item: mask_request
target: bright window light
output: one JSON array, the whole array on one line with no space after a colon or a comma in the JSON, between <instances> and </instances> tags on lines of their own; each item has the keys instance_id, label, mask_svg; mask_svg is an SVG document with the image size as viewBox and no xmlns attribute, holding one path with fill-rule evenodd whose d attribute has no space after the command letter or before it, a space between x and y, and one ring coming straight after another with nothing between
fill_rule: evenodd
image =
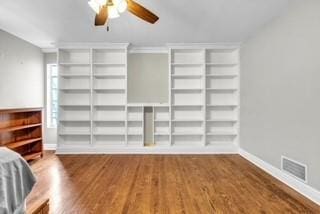
<instances>
[{"instance_id":1,"label":"bright window light","mask_svg":"<svg viewBox=\"0 0 320 214\"><path fill-rule=\"evenodd\" d=\"M47 94L46 92L47 98L46 112L47 114L47 127L50 128L57 128L58 110L58 72L57 65L55 64L47 64Z\"/></svg>"}]
</instances>

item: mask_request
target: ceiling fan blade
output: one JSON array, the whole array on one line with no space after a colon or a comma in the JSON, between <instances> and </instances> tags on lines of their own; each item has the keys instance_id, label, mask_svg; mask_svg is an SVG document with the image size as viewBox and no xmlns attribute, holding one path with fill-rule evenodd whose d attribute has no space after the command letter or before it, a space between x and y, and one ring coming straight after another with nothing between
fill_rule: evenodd
<instances>
[{"instance_id":1,"label":"ceiling fan blade","mask_svg":"<svg viewBox=\"0 0 320 214\"><path fill-rule=\"evenodd\" d=\"M127 0L128 6L128 11L140 18L150 23L154 24L159 18L159 17L154 14L150 11L139 4L132 0Z\"/></svg>"},{"instance_id":2,"label":"ceiling fan blade","mask_svg":"<svg viewBox=\"0 0 320 214\"><path fill-rule=\"evenodd\" d=\"M107 21L108 17L108 8L107 6L103 6L100 10L99 14L96 14L95 21L95 26L100 26L104 25Z\"/></svg>"}]
</instances>

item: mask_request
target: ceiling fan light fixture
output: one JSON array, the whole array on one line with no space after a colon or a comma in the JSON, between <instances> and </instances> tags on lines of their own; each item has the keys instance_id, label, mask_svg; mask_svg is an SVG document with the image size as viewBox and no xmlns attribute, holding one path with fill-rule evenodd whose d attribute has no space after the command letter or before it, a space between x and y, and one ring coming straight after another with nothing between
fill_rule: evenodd
<instances>
[{"instance_id":1,"label":"ceiling fan light fixture","mask_svg":"<svg viewBox=\"0 0 320 214\"><path fill-rule=\"evenodd\" d=\"M127 1L125 0L114 0L116 6L119 13L122 13L126 11L127 7Z\"/></svg>"},{"instance_id":2,"label":"ceiling fan light fixture","mask_svg":"<svg viewBox=\"0 0 320 214\"><path fill-rule=\"evenodd\" d=\"M96 14L94 22L95 26L102 26L108 23L108 19L113 19L119 17L121 12L122 13L126 11L126 10L136 16L149 23L154 24L159 18L159 17L144 7L133 0L89 0L88 5L98 14Z\"/></svg>"},{"instance_id":3,"label":"ceiling fan light fixture","mask_svg":"<svg viewBox=\"0 0 320 214\"><path fill-rule=\"evenodd\" d=\"M99 14L100 8L99 2L98 4L95 0L90 0L88 3L89 5L93 10L96 14Z\"/></svg>"},{"instance_id":4,"label":"ceiling fan light fixture","mask_svg":"<svg viewBox=\"0 0 320 214\"><path fill-rule=\"evenodd\" d=\"M95 1L101 6L103 6L107 4L107 0L93 0Z\"/></svg>"},{"instance_id":5,"label":"ceiling fan light fixture","mask_svg":"<svg viewBox=\"0 0 320 214\"><path fill-rule=\"evenodd\" d=\"M108 6L108 17L111 19L118 18L120 16L118 12L117 8L114 4L113 6Z\"/></svg>"}]
</instances>

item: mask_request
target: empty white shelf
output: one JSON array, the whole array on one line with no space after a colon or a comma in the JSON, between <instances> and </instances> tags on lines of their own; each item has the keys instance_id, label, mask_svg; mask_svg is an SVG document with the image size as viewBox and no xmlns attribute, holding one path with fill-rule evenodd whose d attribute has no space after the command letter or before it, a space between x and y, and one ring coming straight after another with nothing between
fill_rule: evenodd
<instances>
[{"instance_id":1,"label":"empty white shelf","mask_svg":"<svg viewBox=\"0 0 320 214\"><path fill-rule=\"evenodd\" d=\"M155 132L154 135L156 136L160 136L165 135L163 136L169 135L171 135L167 132Z\"/></svg>"},{"instance_id":2,"label":"empty white shelf","mask_svg":"<svg viewBox=\"0 0 320 214\"><path fill-rule=\"evenodd\" d=\"M72 63L64 62L60 62L59 65L64 66L90 66L90 63Z\"/></svg>"},{"instance_id":3,"label":"empty white shelf","mask_svg":"<svg viewBox=\"0 0 320 214\"><path fill-rule=\"evenodd\" d=\"M133 136L141 136L144 134L141 132L128 132L128 135Z\"/></svg>"},{"instance_id":4,"label":"empty white shelf","mask_svg":"<svg viewBox=\"0 0 320 214\"><path fill-rule=\"evenodd\" d=\"M59 135L63 136L72 135L84 136L83 135L85 136L90 135L92 134L89 132L74 131L60 131L59 134Z\"/></svg>"},{"instance_id":5,"label":"empty white shelf","mask_svg":"<svg viewBox=\"0 0 320 214\"><path fill-rule=\"evenodd\" d=\"M114 92L120 92L125 93L126 89L118 88L120 89L112 88L94 88L93 90L97 91L101 91L102 92L104 91L109 92L107 91Z\"/></svg>"},{"instance_id":6,"label":"empty white shelf","mask_svg":"<svg viewBox=\"0 0 320 214\"><path fill-rule=\"evenodd\" d=\"M61 91L71 91L84 92L88 92L89 94L90 90L91 89L83 88L60 88Z\"/></svg>"},{"instance_id":7,"label":"empty white shelf","mask_svg":"<svg viewBox=\"0 0 320 214\"><path fill-rule=\"evenodd\" d=\"M123 104L93 104L93 106L98 107L123 107L127 105Z\"/></svg>"},{"instance_id":8,"label":"empty white shelf","mask_svg":"<svg viewBox=\"0 0 320 214\"><path fill-rule=\"evenodd\" d=\"M209 63L211 62L205 64L208 66L218 66L221 67L219 66L230 67L236 66L239 64L237 63Z\"/></svg>"},{"instance_id":9,"label":"empty white shelf","mask_svg":"<svg viewBox=\"0 0 320 214\"><path fill-rule=\"evenodd\" d=\"M172 122L204 122L204 120L199 118L200 119L195 119L189 118L191 119L185 118L183 119L173 119Z\"/></svg>"},{"instance_id":10,"label":"empty white shelf","mask_svg":"<svg viewBox=\"0 0 320 214\"><path fill-rule=\"evenodd\" d=\"M201 132L176 132L172 133L172 135L179 136L194 136L192 135L197 136L201 136L205 133Z\"/></svg>"},{"instance_id":11,"label":"empty white shelf","mask_svg":"<svg viewBox=\"0 0 320 214\"><path fill-rule=\"evenodd\" d=\"M169 117L168 119L154 119L154 122L169 122L170 121Z\"/></svg>"},{"instance_id":12,"label":"empty white shelf","mask_svg":"<svg viewBox=\"0 0 320 214\"><path fill-rule=\"evenodd\" d=\"M99 131L95 131L94 130L93 135L102 136L120 136L125 135L125 132L114 132L116 131L112 132Z\"/></svg>"},{"instance_id":13,"label":"empty white shelf","mask_svg":"<svg viewBox=\"0 0 320 214\"><path fill-rule=\"evenodd\" d=\"M93 65L100 66L124 66L127 64L123 63L113 63L109 62L111 63L107 62L94 62Z\"/></svg>"},{"instance_id":14,"label":"empty white shelf","mask_svg":"<svg viewBox=\"0 0 320 214\"><path fill-rule=\"evenodd\" d=\"M237 120L235 119L208 119L207 122L237 122Z\"/></svg>"},{"instance_id":15,"label":"empty white shelf","mask_svg":"<svg viewBox=\"0 0 320 214\"><path fill-rule=\"evenodd\" d=\"M215 132L210 132L206 133L207 135L218 136L233 136L237 135L237 132L233 131L213 131Z\"/></svg>"},{"instance_id":16,"label":"empty white shelf","mask_svg":"<svg viewBox=\"0 0 320 214\"><path fill-rule=\"evenodd\" d=\"M127 103L127 106L130 107L169 107L169 104L167 103Z\"/></svg>"},{"instance_id":17,"label":"empty white shelf","mask_svg":"<svg viewBox=\"0 0 320 214\"><path fill-rule=\"evenodd\" d=\"M179 92L188 91L201 91L204 89L198 88L172 88L173 91L181 91Z\"/></svg>"},{"instance_id":18,"label":"empty white shelf","mask_svg":"<svg viewBox=\"0 0 320 214\"><path fill-rule=\"evenodd\" d=\"M206 90L211 91L229 91L233 92L239 90L236 88L206 88Z\"/></svg>"},{"instance_id":19,"label":"empty white shelf","mask_svg":"<svg viewBox=\"0 0 320 214\"><path fill-rule=\"evenodd\" d=\"M234 78L238 76L237 74L207 74L206 77L213 78Z\"/></svg>"},{"instance_id":20,"label":"empty white shelf","mask_svg":"<svg viewBox=\"0 0 320 214\"><path fill-rule=\"evenodd\" d=\"M117 74L95 74L94 77L97 78L125 78L126 76L127 75Z\"/></svg>"},{"instance_id":21,"label":"empty white shelf","mask_svg":"<svg viewBox=\"0 0 320 214\"><path fill-rule=\"evenodd\" d=\"M88 78L91 76L88 74L60 74L61 77L68 78Z\"/></svg>"},{"instance_id":22,"label":"empty white shelf","mask_svg":"<svg viewBox=\"0 0 320 214\"><path fill-rule=\"evenodd\" d=\"M205 105L197 104L174 104L171 106L176 107L202 107Z\"/></svg>"},{"instance_id":23,"label":"empty white shelf","mask_svg":"<svg viewBox=\"0 0 320 214\"><path fill-rule=\"evenodd\" d=\"M115 119L111 118L109 119L94 119L93 122L122 122L127 120L124 118L119 118Z\"/></svg>"},{"instance_id":24,"label":"empty white shelf","mask_svg":"<svg viewBox=\"0 0 320 214\"><path fill-rule=\"evenodd\" d=\"M190 74L190 75L176 74L172 74L171 76L175 78L200 78L204 76L202 75L194 75Z\"/></svg>"},{"instance_id":25,"label":"empty white shelf","mask_svg":"<svg viewBox=\"0 0 320 214\"><path fill-rule=\"evenodd\" d=\"M203 63L171 63L172 66L202 66L205 64Z\"/></svg>"},{"instance_id":26,"label":"empty white shelf","mask_svg":"<svg viewBox=\"0 0 320 214\"><path fill-rule=\"evenodd\" d=\"M75 119L77 118L73 119L68 119L60 118L59 120L62 122L89 122L92 120L88 119L77 119L79 118Z\"/></svg>"},{"instance_id":27,"label":"empty white shelf","mask_svg":"<svg viewBox=\"0 0 320 214\"><path fill-rule=\"evenodd\" d=\"M207 107L236 107L239 105L235 104L208 104Z\"/></svg>"}]
</instances>

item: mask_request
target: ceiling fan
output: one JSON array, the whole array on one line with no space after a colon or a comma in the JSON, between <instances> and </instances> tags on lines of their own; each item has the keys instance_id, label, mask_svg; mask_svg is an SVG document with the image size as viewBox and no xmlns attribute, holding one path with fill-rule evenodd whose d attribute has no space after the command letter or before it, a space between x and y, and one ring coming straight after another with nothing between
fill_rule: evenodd
<instances>
[{"instance_id":1,"label":"ceiling fan","mask_svg":"<svg viewBox=\"0 0 320 214\"><path fill-rule=\"evenodd\" d=\"M95 26L101 26L107 23L108 19L111 19L116 18L120 16L119 13L122 13L127 10L136 16L152 24L154 24L159 18L159 17L133 0L90 0L88 3L91 8L96 12L95 22Z\"/></svg>"}]
</instances>

